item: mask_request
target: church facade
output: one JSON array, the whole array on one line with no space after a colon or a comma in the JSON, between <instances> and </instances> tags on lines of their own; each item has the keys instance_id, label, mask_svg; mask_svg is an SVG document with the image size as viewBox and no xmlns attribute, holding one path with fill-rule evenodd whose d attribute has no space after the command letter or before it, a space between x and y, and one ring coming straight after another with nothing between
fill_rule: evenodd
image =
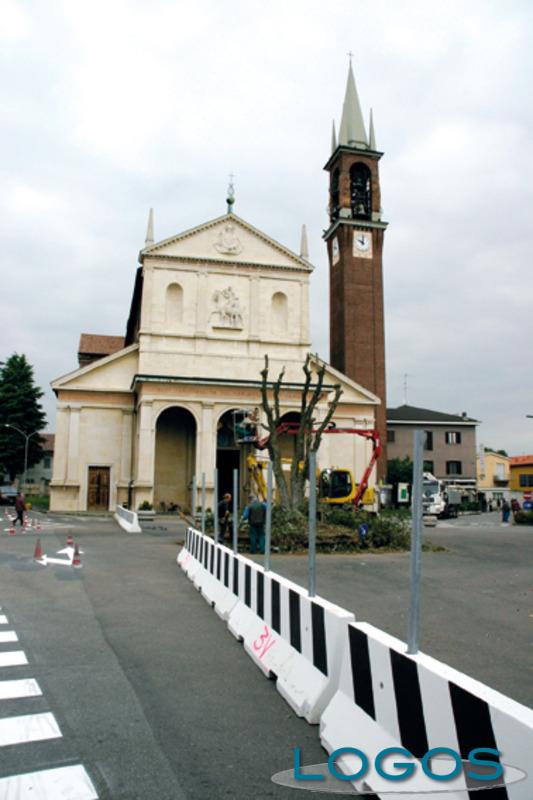
<instances>
[{"instance_id":1,"label":"church facade","mask_svg":"<svg viewBox=\"0 0 533 800\"><path fill-rule=\"evenodd\" d=\"M279 403L287 421L297 421L304 378L302 368L310 347L309 284L313 269L308 260L304 236L300 255L296 254L233 213L233 197L229 197L227 214L161 241L154 242L152 215L136 275L131 307L124 338L81 335L79 368L51 383L57 397L56 444L51 492L51 509L70 511L111 511L120 503L136 508L146 500L157 510L174 504L190 509L193 480L205 475L208 506L214 505L214 475L217 468L219 495L231 489L234 469L238 469L241 492L247 489L246 457L252 453L260 460L267 458L265 451L255 452L253 444L238 445L234 435L234 410L260 408L261 373L266 353L269 357L271 382L285 369L285 380ZM334 417L337 428L374 428L379 397L334 366L326 365L324 388L318 408L318 421L326 415L337 383L344 389ZM341 434L324 437L318 454L319 467L350 468L359 481L373 452L371 442L359 436ZM324 363L313 355L315 368ZM290 456L290 441L283 444Z\"/></svg>"}]
</instances>

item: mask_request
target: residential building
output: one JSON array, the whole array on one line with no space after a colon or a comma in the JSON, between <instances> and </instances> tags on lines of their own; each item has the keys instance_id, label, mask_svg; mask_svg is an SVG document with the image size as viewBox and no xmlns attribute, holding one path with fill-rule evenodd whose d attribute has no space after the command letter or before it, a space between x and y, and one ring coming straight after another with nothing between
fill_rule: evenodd
<instances>
[{"instance_id":1,"label":"residential building","mask_svg":"<svg viewBox=\"0 0 533 800\"><path fill-rule=\"evenodd\" d=\"M424 469L446 483L472 488L476 488L476 428L478 421L468 417L466 413L458 414L449 414L404 404L396 408L387 408L387 433L388 461L397 458L413 457L413 432L417 429L424 429Z\"/></svg>"},{"instance_id":2,"label":"residential building","mask_svg":"<svg viewBox=\"0 0 533 800\"><path fill-rule=\"evenodd\" d=\"M527 455L515 456L510 458L510 486L512 497L516 498L521 503L525 500L530 499L533 494L533 455Z\"/></svg>"},{"instance_id":3,"label":"residential building","mask_svg":"<svg viewBox=\"0 0 533 800\"><path fill-rule=\"evenodd\" d=\"M482 448L478 454L477 459L477 472L478 490L484 494L487 500L499 500L508 499L510 495L510 463L511 459L503 454Z\"/></svg>"}]
</instances>

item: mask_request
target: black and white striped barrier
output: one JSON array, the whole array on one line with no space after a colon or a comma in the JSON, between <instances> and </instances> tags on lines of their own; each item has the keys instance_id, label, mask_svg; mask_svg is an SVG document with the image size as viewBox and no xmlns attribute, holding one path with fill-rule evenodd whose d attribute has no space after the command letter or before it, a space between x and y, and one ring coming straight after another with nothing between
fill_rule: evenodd
<instances>
[{"instance_id":1,"label":"black and white striped barrier","mask_svg":"<svg viewBox=\"0 0 533 800\"><path fill-rule=\"evenodd\" d=\"M320 715L332 697L337 685L341 650L347 623L354 620L354 615L318 597L310 598L304 589L272 572L265 572L262 566L241 555L236 555L223 545L215 544L211 538L189 528L184 549L179 554L178 561L205 598L214 605L216 611L227 623L232 634L244 642L245 650L265 675L277 679L277 689L297 714L304 717L311 723L318 723Z\"/></svg>"},{"instance_id":2,"label":"black and white striped barrier","mask_svg":"<svg viewBox=\"0 0 533 800\"><path fill-rule=\"evenodd\" d=\"M216 612L222 619L227 620L230 612L238 601L233 591L233 576L235 557L231 550L223 545L217 544L208 536L189 527L186 536L185 545L178 555L178 562L207 602L214 606Z\"/></svg>"},{"instance_id":3,"label":"black and white striped barrier","mask_svg":"<svg viewBox=\"0 0 533 800\"><path fill-rule=\"evenodd\" d=\"M533 796L533 711L425 654L407 655L405 643L366 623L352 623L347 626L338 689L320 719L321 743L329 753L351 745L373 755L389 747L402 747L419 760L432 748L450 747L466 762L472 750L490 748L501 753L501 758L487 755L483 757L505 765L503 778L506 787L487 789L487 784L467 776L464 769L451 781L436 783L420 769L405 783L410 792L438 792L432 798L471 800L531 800ZM371 763L369 771L354 784L357 789L389 794L395 786L377 773ZM346 755L338 759L339 766L348 774L356 774L361 764L356 756ZM447 759L436 761L435 772L440 768L445 775L451 773L453 765ZM523 780L521 771L529 768L532 774ZM397 754L395 761L406 761Z\"/></svg>"},{"instance_id":4,"label":"black and white striped barrier","mask_svg":"<svg viewBox=\"0 0 533 800\"><path fill-rule=\"evenodd\" d=\"M239 600L229 615L228 628L236 636L244 641L245 650L265 675L277 677L276 687L295 712L311 723L318 723L322 712L333 695L339 679L340 655L347 623L354 620L354 615L318 597L310 598L304 589L272 572L267 572L258 564L242 556L239 558L238 579L234 588Z\"/></svg>"}]
</instances>

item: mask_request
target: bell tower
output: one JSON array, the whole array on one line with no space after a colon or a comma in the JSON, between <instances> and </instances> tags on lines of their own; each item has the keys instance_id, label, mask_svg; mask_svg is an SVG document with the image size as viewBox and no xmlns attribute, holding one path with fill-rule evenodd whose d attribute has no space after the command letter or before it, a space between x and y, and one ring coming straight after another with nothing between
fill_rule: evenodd
<instances>
[{"instance_id":1,"label":"bell tower","mask_svg":"<svg viewBox=\"0 0 533 800\"><path fill-rule=\"evenodd\" d=\"M329 201L330 224L324 235L328 251L330 270L330 364L379 397L382 403L376 410L376 419L383 449L382 455L378 462L378 478L384 478L386 473L386 406L385 351L382 257L384 235L387 225L381 218L381 201L378 163L383 154L377 150L372 113L370 115L368 137L366 131L351 64L350 64L338 140L333 125L332 152L325 168L330 174Z\"/></svg>"}]
</instances>

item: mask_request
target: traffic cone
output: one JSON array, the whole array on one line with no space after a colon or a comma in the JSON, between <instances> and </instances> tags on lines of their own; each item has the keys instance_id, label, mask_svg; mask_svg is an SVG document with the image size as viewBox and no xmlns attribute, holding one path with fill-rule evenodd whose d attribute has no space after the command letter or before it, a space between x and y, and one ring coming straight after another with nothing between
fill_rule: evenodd
<instances>
[{"instance_id":1,"label":"traffic cone","mask_svg":"<svg viewBox=\"0 0 533 800\"><path fill-rule=\"evenodd\" d=\"M80 555L79 551L79 547L76 543L72 562L72 566L76 568L80 568L82 567Z\"/></svg>"},{"instance_id":2,"label":"traffic cone","mask_svg":"<svg viewBox=\"0 0 533 800\"><path fill-rule=\"evenodd\" d=\"M39 537L36 542L36 544L34 554L34 560L37 561L41 560L43 556L41 542Z\"/></svg>"},{"instance_id":3,"label":"traffic cone","mask_svg":"<svg viewBox=\"0 0 533 800\"><path fill-rule=\"evenodd\" d=\"M74 542L72 534L67 535L67 539L66 546L69 547L74 547Z\"/></svg>"},{"instance_id":4,"label":"traffic cone","mask_svg":"<svg viewBox=\"0 0 533 800\"><path fill-rule=\"evenodd\" d=\"M16 532L13 524L11 523L10 527L8 529L8 535L11 536L15 536L16 534Z\"/></svg>"}]
</instances>

